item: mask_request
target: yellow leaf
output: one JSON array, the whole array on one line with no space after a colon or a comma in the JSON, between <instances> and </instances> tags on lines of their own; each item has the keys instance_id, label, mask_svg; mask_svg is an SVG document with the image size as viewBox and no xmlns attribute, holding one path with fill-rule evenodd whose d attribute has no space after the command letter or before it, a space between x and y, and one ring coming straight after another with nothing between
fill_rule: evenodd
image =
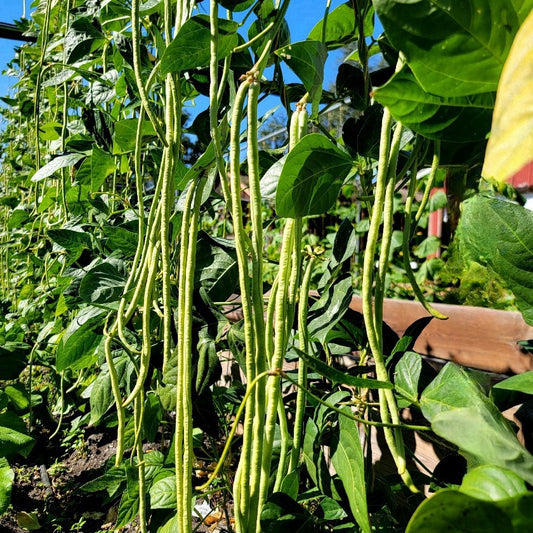
<instances>
[{"instance_id":1,"label":"yellow leaf","mask_svg":"<svg viewBox=\"0 0 533 533\"><path fill-rule=\"evenodd\" d=\"M491 132L487 148L482 175L487 178L493 178L499 181L506 181L533 160L533 13L532 11L522 25L515 38L502 72L498 87Z\"/></svg>"}]
</instances>

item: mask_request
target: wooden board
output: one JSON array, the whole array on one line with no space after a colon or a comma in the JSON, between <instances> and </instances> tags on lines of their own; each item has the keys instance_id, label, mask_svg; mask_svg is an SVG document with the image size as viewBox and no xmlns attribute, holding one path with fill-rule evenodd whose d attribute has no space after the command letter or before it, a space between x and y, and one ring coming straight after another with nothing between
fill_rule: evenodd
<instances>
[{"instance_id":1,"label":"wooden board","mask_svg":"<svg viewBox=\"0 0 533 533\"><path fill-rule=\"evenodd\" d=\"M414 349L420 353L446 360L453 361L465 366L497 373L518 373L533 370L533 356L523 350L517 342L522 340L533 339L533 327L526 324L519 312L502 311L475 307L440 304L436 304L435 308L447 316L447 320L433 319L416 342ZM418 302L390 299L384 301L384 320L400 337L410 324L417 319L429 315ZM352 301L351 308L356 311L362 312L362 298L355 296Z\"/></svg>"}]
</instances>

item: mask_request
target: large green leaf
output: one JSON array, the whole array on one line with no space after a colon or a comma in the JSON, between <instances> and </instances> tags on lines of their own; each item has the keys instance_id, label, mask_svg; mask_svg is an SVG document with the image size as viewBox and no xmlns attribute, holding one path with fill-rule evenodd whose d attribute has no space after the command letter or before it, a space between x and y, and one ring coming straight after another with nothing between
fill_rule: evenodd
<instances>
[{"instance_id":1,"label":"large green leaf","mask_svg":"<svg viewBox=\"0 0 533 533\"><path fill-rule=\"evenodd\" d=\"M76 153L69 154L58 156L53 159L41 168L32 176L31 181L35 182L39 182L53 175L57 170L74 165L86 156L86 154Z\"/></svg>"},{"instance_id":2,"label":"large green leaf","mask_svg":"<svg viewBox=\"0 0 533 533\"><path fill-rule=\"evenodd\" d=\"M299 77L309 95L313 110L312 112L313 116L317 116L318 112L318 106L320 102L324 77L324 66L328 55L327 48L322 42L307 40L293 43L276 50L276 54L280 56L294 73Z\"/></svg>"},{"instance_id":3,"label":"large green leaf","mask_svg":"<svg viewBox=\"0 0 533 533\"><path fill-rule=\"evenodd\" d=\"M78 369L86 368L97 361L97 349L102 339L102 335L96 333L89 327L81 327L66 340L60 342L56 355L56 368L59 373L67 368Z\"/></svg>"},{"instance_id":4,"label":"large green leaf","mask_svg":"<svg viewBox=\"0 0 533 533\"><path fill-rule=\"evenodd\" d=\"M122 119L124 120L117 121L114 126L114 140L122 152L130 152L135 149L136 141L136 136L138 124L138 119ZM155 140L157 137L155 130L151 122L147 120L143 122L142 129L142 141L147 142Z\"/></svg>"},{"instance_id":5,"label":"large green leaf","mask_svg":"<svg viewBox=\"0 0 533 533\"><path fill-rule=\"evenodd\" d=\"M420 397L420 403L423 414L430 422L440 413L458 408L469 407L483 409L489 400L484 394L480 386L469 376L468 371L453 363L448 363L439 373L435 379L425 388Z\"/></svg>"},{"instance_id":6,"label":"large green leaf","mask_svg":"<svg viewBox=\"0 0 533 533\"><path fill-rule=\"evenodd\" d=\"M0 456L7 457L17 454L27 456L35 443L33 438L27 434L26 426L25 422L11 411L7 411L0 414Z\"/></svg>"},{"instance_id":7,"label":"large green leaf","mask_svg":"<svg viewBox=\"0 0 533 533\"><path fill-rule=\"evenodd\" d=\"M374 0L375 9L388 37L394 46L405 54L407 61L423 88L428 92L446 97L492 92L496 90L499 78L514 37L524 17L533 6L533 1L518 2L511 0L472 0L468 2L453 0Z\"/></svg>"},{"instance_id":8,"label":"large green leaf","mask_svg":"<svg viewBox=\"0 0 533 533\"><path fill-rule=\"evenodd\" d=\"M416 510L407 526L406 533L504 533L510 533L514 531L511 521L507 515L493 503L476 499L451 488L437 492L433 497L424 501Z\"/></svg>"},{"instance_id":9,"label":"large green leaf","mask_svg":"<svg viewBox=\"0 0 533 533\"><path fill-rule=\"evenodd\" d=\"M119 250L126 256L133 256L136 252L138 241L138 233L133 232L123 227L113 226L104 226L102 229L104 234L107 239L107 246L113 251Z\"/></svg>"},{"instance_id":10,"label":"large green leaf","mask_svg":"<svg viewBox=\"0 0 533 533\"><path fill-rule=\"evenodd\" d=\"M104 310L93 307L87 307L82 309L66 329L59 343L56 355L56 368L58 372L69 368L78 369L85 368L97 360L97 348L103 336L94 332L95 328L101 325L104 319Z\"/></svg>"},{"instance_id":11,"label":"large green leaf","mask_svg":"<svg viewBox=\"0 0 533 533\"><path fill-rule=\"evenodd\" d=\"M209 65L211 55L210 48L211 38L209 16L203 14L192 17L182 26L175 37L166 49L162 56L160 68L163 75L172 72L194 69L200 67L205 67ZM221 59L229 55L238 43L237 30L239 26L237 22L223 19L219 19L218 24L219 37L218 46L218 58Z\"/></svg>"},{"instance_id":12,"label":"large green leaf","mask_svg":"<svg viewBox=\"0 0 533 533\"><path fill-rule=\"evenodd\" d=\"M349 173L352 167L352 159L323 135L319 134L309 134L302 138L291 151L285 160L278 184L276 195L276 211L279 216L294 218L322 214L328 210L335 201L343 181Z\"/></svg>"},{"instance_id":13,"label":"large green leaf","mask_svg":"<svg viewBox=\"0 0 533 533\"><path fill-rule=\"evenodd\" d=\"M93 304L106 304L118 301L122 295L126 280L124 276L113 263L107 261L97 265L89 270L82 280L80 286L79 292L80 296L85 302Z\"/></svg>"},{"instance_id":14,"label":"large green leaf","mask_svg":"<svg viewBox=\"0 0 533 533\"><path fill-rule=\"evenodd\" d=\"M10 504L12 487L13 482L14 478L14 472L10 467L7 461L4 457L0 457L0 516L5 513Z\"/></svg>"},{"instance_id":15,"label":"large green leaf","mask_svg":"<svg viewBox=\"0 0 533 533\"><path fill-rule=\"evenodd\" d=\"M533 457L517 439L508 422L496 408L490 409L488 405L484 408L474 407L459 408L442 412L435 416L432 422L432 429L440 436L455 444L463 451L474 457L479 463L495 465L513 472L529 483L533 483Z\"/></svg>"},{"instance_id":16,"label":"large green leaf","mask_svg":"<svg viewBox=\"0 0 533 533\"><path fill-rule=\"evenodd\" d=\"M15 209L9 216L7 223L7 229L14 229L21 228L30 218L30 212L24 209Z\"/></svg>"},{"instance_id":17,"label":"large green leaf","mask_svg":"<svg viewBox=\"0 0 533 533\"><path fill-rule=\"evenodd\" d=\"M499 82L491 134L487 147L487 151L482 173L483 176L504 181L529 164L533 164L533 102L533 10L517 34L506 62ZM523 2L524 6L529 2Z\"/></svg>"},{"instance_id":18,"label":"large green leaf","mask_svg":"<svg viewBox=\"0 0 533 533\"><path fill-rule=\"evenodd\" d=\"M367 533L371 531L367 506L364 461L364 457L360 439L358 426L351 420L343 416L339 416L339 431L331 446L332 452L331 461L342 482L347 495L351 510L362 531ZM349 407L343 407L344 412L351 413Z\"/></svg>"},{"instance_id":19,"label":"large green leaf","mask_svg":"<svg viewBox=\"0 0 533 533\"><path fill-rule=\"evenodd\" d=\"M406 127L431 139L446 140L457 142L479 141L484 139L490 129L491 120L495 99L495 94L491 93L457 97L436 96L425 91L420 85L412 73L404 69L393 77L389 82L375 90L373 94L377 101L389 108L394 118L403 123Z\"/></svg>"},{"instance_id":20,"label":"large green leaf","mask_svg":"<svg viewBox=\"0 0 533 533\"><path fill-rule=\"evenodd\" d=\"M91 191L97 191L104 182L106 178L116 170L115 158L110 154L94 145L90 161L91 167Z\"/></svg>"},{"instance_id":21,"label":"large green leaf","mask_svg":"<svg viewBox=\"0 0 533 533\"><path fill-rule=\"evenodd\" d=\"M463 479L459 491L481 500L494 501L501 500L523 494L528 492L525 482L521 477L510 471L491 465L481 465L467 472Z\"/></svg>"},{"instance_id":22,"label":"large green leaf","mask_svg":"<svg viewBox=\"0 0 533 533\"><path fill-rule=\"evenodd\" d=\"M90 234L79 229L61 228L63 229L52 229L48 230L48 236L56 243L70 252L75 253L91 246L91 241Z\"/></svg>"},{"instance_id":23,"label":"large green leaf","mask_svg":"<svg viewBox=\"0 0 533 533\"><path fill-rule=\"evenodd\" d=\"M170 472L166 476L156 481L150 489L150 503L152 509L173 509L176 505L176 485L175 476Z\"/></svg>"},{"instance_id":24,"label":"large green leaf","mask_svg":"<svg viewBox=\"0 0 533 533\"><path fill-rule=\"evenodd\" d=\"M97 425L101 419L114 404L114 400L112 388L111 378L107 366L98 376L92 385L90 396L90 425ZM120 385L125 385L126 378L130 375L133 369L133 365L128 357L124 356L119 359L115 359L115 368Z\"/></svg>"},{"instance_id":25,"label":"large green leaf","mask_svg":"<svg viewBox=\"0 0 533 533\"><path fill-rule=\"evenodd\" d=\"M81 17L71 23L65 37L64 41L66 60L67 64L72 64L79 60L105 43L105 37L101 31L101 28L97 20L90 17Z\"/></svg>"},{"instance_id":26,"label":"large green leaf","mask_svg":"<svg viewBox=\"0 0 533 533\"><path fill-rule=\"evenodd\" d=\"M479 263L486 264L499 274L516 297L517 304L526 322L533 326L533 213L521 206L505 200L478 195L464 203L460 227L460 234L468 256Z\"/></svg>"}]
</instances>

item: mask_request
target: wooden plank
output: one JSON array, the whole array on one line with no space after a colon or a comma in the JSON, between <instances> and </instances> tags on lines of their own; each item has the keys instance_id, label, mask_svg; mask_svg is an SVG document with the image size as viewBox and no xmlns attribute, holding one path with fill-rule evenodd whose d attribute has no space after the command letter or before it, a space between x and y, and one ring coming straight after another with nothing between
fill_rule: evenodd
<instances>
[{"instance_id":1,"label":"wooden plank","mask_svg":"<svg viewBox=\"0 0 533 533\"><path fill-rule=\"evenodd\" d=\"M416 342L414 349L420 353L455 362L468 367L499 373L518 373L533 370L533 356L521 349L517 342L522 340L533 339L533 328L525 323L520 313L474 307L443 304L434 304L435 308L447 316L447 320L433 319ZM390 299L384 301L384 320L400 337L411 323L428 314L418 302ZM352 301L351 309L362 312L362 298L355 296Z\"/></svg>"}]
</instances>

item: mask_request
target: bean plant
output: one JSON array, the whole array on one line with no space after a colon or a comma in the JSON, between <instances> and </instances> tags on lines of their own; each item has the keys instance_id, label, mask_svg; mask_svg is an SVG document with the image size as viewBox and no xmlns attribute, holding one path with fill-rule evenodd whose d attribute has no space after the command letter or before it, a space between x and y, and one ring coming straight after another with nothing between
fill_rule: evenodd
<instances>
[{"instance_id":1,"label":"bean plant","mask_svg":"<svg viewBox=\"0 0 533 533\"><path fill-rule=\"evenodd\" d=\"M412 268L413 244L430 204L430 193L440 176L476 184L471 199L465 202L459 232L466 256L503 276L527 322L532 323L531 213L499 196L503 172L482 166L492 119L502 114L498 82L527 49L531 69L531 42L519 37L531 24L532 2L470 0L466 2L370 0L312 4L318 18L306 41L292 42L287 15L292 0L34 0L31 20L18 23L38 41L19 47L9 69L20 77L3 110L0 275L2 295L0 366L0 513L8 509L14 474L9 462L17 455L30 456L40 427L65 440L74 428L96 426L116 433L116 452L103 473L83 486L85 492L107 491L109 501L119 500L116 529L134 521L140 532L192 532L198 525L195 502L215 496L227 503L226 527L240 533L296 531L524 531L532 527L533 458L501 411L532 399L530 372L490 385L478 374L450 362L437 372L412 346L429 321L447 319L428 302ZM384 324L384 300L389 292L394 258L401 257L403 273L427 315L410 326L401 339ZM280 149L260 149L261 127L268 119L267 103L275 100L287 116L288 142ZM316 242L308 231L314 220L332 212L345 187L353 191L352 200L331 241ZM432 442L445 457L433 471L419 461L412 444L414 433ZM323 117L338 102L349 110L340 136L324 127ZM333 91L323 89L326 58L344 50ZM393 464L383 471L374 459L377 438L382 456ZM363 301L362 315L348 307L357 288ZM221 374L221 361L236 365L231 384ZM367 231L358 231L355 211L366 214ZM266 251L266 241L280 243L274 258ZM346 357L356 358L356 364L345 367ZM453 476L445 465L460 465Z\"/></svg>"}]
</instances>

